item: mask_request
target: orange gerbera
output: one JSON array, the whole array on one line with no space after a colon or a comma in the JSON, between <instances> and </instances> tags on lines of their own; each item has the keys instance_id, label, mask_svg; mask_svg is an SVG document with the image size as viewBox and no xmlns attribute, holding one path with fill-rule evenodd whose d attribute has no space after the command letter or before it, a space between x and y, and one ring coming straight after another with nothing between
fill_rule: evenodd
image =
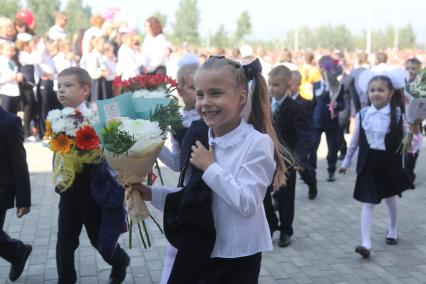
<instances>
[{"instance_id":1,"label":"orange gerbera","mask_svg":"<svg viewBox=\"0 0 426 284\"><path fill-rule=\"evenodd\" d=\"M45 139L49 139L52 135L52 126L50 121L46 120L45 123L45 133L43 138Z\"/></svg>"},{"instance_id":2,"label":"orange gerbera","mask_svg":"<svg viewBox=\"0 0 426 284\"><path fill-rule=\"evenodd\" d=\"M76 147L80 150L86 150L88 151L96 149L100 146L100 141L93 127L87 125L77 130L76 135Z\"/></svg>"},{"instance_id":3,"label":"orange gerbera","mask_svg":"<svg viewBox=\"0 0 426 284\"><path fill-rule=\"evenodd\" d=\"M53 138L50 142L50 147L52 151L61 153L62 155L66 154L70 151L73 144L73 140L67 136L63 134Z\"/></svg>"}]
</instances>

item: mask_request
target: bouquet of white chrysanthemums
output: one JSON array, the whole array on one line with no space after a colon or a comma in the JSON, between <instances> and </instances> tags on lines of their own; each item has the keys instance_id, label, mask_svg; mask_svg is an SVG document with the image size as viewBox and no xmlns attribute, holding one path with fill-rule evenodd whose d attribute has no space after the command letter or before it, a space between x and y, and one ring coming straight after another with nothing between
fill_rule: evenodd
<instances>
[{"instance_id":1,"label":"bouquet of white chrysanthemums","mask_svg":"<svg viewBox=\"0 0 426 284\"><path fill-rule=\"evenodd\" d=\"M168 132L181 127L181 117L177 103L173 101L167 106L159 106L151 116L151 120L137 119L131 119L127 117L119 117L108 120L105 127L101 131L102 142L105 156L108 161L117 173L119 182L123 185L126 190L126 206L128 211L130 227L129 234L132 232L132 224L137 224L142 241L146 248L146 244L142 233L141 224L147 238L148 247L150 245L149 236L148 236L144 220L151 216L149 211L145 203L138 192L131 192L130 189L132 185L144 182L152 184L155 179L152 169L163 146ZM131 248L131 234L128 241Z\"/></svg>"}]
</instances>

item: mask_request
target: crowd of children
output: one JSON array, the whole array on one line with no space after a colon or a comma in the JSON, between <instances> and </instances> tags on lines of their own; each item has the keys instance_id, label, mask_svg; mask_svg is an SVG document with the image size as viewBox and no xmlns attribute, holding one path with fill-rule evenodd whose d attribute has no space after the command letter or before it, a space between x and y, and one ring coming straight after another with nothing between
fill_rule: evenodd
<instances>
[{"instance_id":1,"label":"crowd of children","mask_svg":"<svg viewBox=\"0 0 426 284\"><path fill-rule=\"evenodd\" d=\"M415 177L414 170L422 138L405 157L405 167L401 166L403 157L396 151L405 132L420 136L421 123L408 124L405 117L404 78L387 65L386 53L378 53L378 64L369 70L362 55L353 71L342 53L330 53L317 58L307 52L305 64L299 70L292 60L291 52L286 51L278 64L269 64L263 59L266 71L251 49L246 49L242 55L232 59L217 55L202 60L192 53L179 62L177 91L183 102L183 128L171 137L172 150L164 146L159 157L164 164L181 175L177 187L134 185L131 190L140 192L143 198L165 213L164 226L169 242L161 279L161 283L257 283L263 252L273 248L271 238L276 230L280 232L278 246L289 247L294 228L296 175L298 171L308 188L308 199L317 198L317 151L324 132L328 148L327 162L328 182L334 182L339 155L344 160L338 171L345 174L358 148L357 176L353 198L363 203L361 213L361 229L362 243L354 249L364 258L370 257L372 245L371 237L373 209L384 199L389 209L390 222L385 242L390 245L397 245L399 238L397 223L397 195L414 185ZM55 24L44 39L36 36L29 30L18 30L10 19L0 18L0 99L2 109L15 114L22 108L25 139L30 141L43 136L45 118L51 109L65 107L80 109L94 106L96 101L113 97L113 81L117 75L127 78L142 73L167 73L173 70L166 62L170 49L158 20L154 18L147 19L147 38L141 48L133 35L121 27L114 28L99 15L92 18L92 27L80 37L80 49L75 49L66 34L67 15L61 12L56 15ZM56 254L59 283L76 283L77 276L74 266L74 254L83 224L93 245L97 250L101 211L88 190L93 177L89 168L76 177L72 190L61 194L59 205L59 221ZM110 283L120 283L124 280L130 259L117 243L115 251L107 256L100 250L104 260L112 266ZM408 82L415 81L421 69L421 61L413 58L406 61L405 67L409 74ZM362 72L372 72L364 86L356 80ZM352 123L353 129L351 142L346 146L344 134ZM24 263L32 249L25 247L26 252ZM13 257L9 257L15 270ZM16 271L11 279L18 278ZM21 206L30 206L28 201Z\"/></svg>"}]
</instances>

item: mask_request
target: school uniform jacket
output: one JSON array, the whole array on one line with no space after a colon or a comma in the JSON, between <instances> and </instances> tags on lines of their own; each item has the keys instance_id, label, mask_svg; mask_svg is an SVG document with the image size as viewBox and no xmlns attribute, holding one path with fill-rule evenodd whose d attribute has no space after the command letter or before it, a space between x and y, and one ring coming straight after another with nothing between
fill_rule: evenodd
<instances>
[{"instance_id":1,"label":"school uniform jacket","mask_svg":"<svg viewBox=\"0 0 426 284\"><path fill-rule=\"evenodd\" d=\"M21 120L20 118L6 111L0 107L0 210L6 210L14 207L15 199L16 201L16 208L31 207L31 197L30 182L27 162L26 161L26 152L23 146L23 132Z\"/></svg>"},{"instance_id":2,"label":"school uniform jacket","mask_svg":"<svg viewBox=\"0 0 426 284\"><path fill-rule=\"evenodd\" d=\"M338 119L337 115L339 111L343 110L345 105L344 104L343 95L340 91L336 100L335 117L331 119L331 114L328 108L328 104L330 104L331 100L330 93L327 89L324 81L319 81L314 83L313 89L314 93L313 99L315 104L315 107L313 117L313 124L314 128L327 130L325 129L333 130L338 128Z\"/></svg>"}]
</instances>

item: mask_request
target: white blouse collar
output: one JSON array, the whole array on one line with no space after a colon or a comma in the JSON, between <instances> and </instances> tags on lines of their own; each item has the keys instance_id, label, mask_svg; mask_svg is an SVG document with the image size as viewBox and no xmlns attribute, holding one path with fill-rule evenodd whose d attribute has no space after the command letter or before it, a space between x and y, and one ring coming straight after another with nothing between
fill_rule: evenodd
<instances>
[{"instance_id":1,"label":"white blouse collar","mask_svg":"<svg viewBox=\"0 0 426 284\"><path fill-rule=\"evenodd\" d=\"M247 123L244 119L241 119L239 126L230 132L222 136L214 138L212 135L212 130L210 127L208 134L209 141L209 145L214 145L223 148L231 147L233 146L241 143L247 135L252 126Z\"/></svg>"},{"instance_id":2,"label":"white blouse collar","mask_svg":"<svg viewBox=\"0 0 426 284\"><path fill-rule=\"evenodd\" d=\"M381 108L382 109L378 109L373 105L371 105L367 112L367 115L373 115L378 113L386 115L390 114L390 104L387 104L387 105Z\"/></svg>"},{"instance_id":3,"label":"white blouse collar","mask_svg":"<svg viewBox=\"0 0 426 284\"><path fill-rule=\"evenodd\" d=\"M193 121L201 119L196 109L192 109L190 110L183 110L183 114L182 119L183 117L182 123L184 127L189 127Z\"/></svg>"}]
</instances>

